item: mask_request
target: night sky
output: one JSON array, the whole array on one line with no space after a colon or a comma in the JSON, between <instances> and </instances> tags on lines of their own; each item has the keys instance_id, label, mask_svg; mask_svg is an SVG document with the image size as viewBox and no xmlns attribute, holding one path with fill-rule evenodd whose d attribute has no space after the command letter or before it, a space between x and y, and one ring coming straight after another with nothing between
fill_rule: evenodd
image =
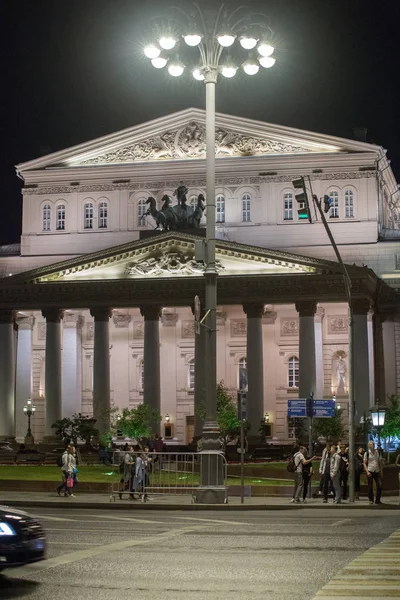
<instances>
[{"instance_id":1,"label":"night sky","mask_svg":"<svg viewBox=\"0 0 400 600\"><path fill-rule=\"evenodd\" d=\"M21 229L21 209L20 184L15 175L13 165L189 107L205 108L205 86L193 80L189 73L177 79L155 69L143 57L141 49L150 31L150 19L165 12L176 1L146 0L2 0L0 19L2 23L1 89L0 220L0 244L18 242ZM248 0L247 5L268 15L276 37L276 65L270 70L261 69L258 75L252 78L243 74L220 82L217 88L217 111L344 137L353 137L353 127L368 127L368 140L386 148L396 176L400 182L400 126L398 114L400 59L399 40L400 0ZM203 8L209 0L197 0ZM226 3L233 8L238 4L230 0Z\"/></svg>"}]
</instances>

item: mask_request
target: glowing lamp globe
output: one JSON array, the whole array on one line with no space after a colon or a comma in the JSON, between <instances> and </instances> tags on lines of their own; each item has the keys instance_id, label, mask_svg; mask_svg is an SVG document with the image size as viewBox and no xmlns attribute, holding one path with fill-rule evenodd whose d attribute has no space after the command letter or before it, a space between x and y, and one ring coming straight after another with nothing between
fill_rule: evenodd
<instances>
[{"instance_id":1,"label":"glowing lamp globe","mask_svg":"<svg viewBox=\"0 0 400 600\"><path fill-rule=\"evenodd\" d=\"M260 67L259 66L257 63L248 61L242 65L244 72L249 75L254 75L258 73Z\"/></svg>"},{"instance_id":2,"label":"glowing lamp globe","mask_svg":"<svg viewBox=\"0 0 400 600\"><path fill-rule=\"evenodd\" d=\"M204 81L205 77L204 75L199 68L195 69L194 69L192 73L194 78L199 81Z\"/></svg>"},{"instance_id":3,"label":"glowing lamp globe","mask_svg":"<svg viewBox=\"0 0 400 600\"><path fill-rule=\"evenodd\" d=\"M241 45L244 49L249 50L253 49L256 45L258 40L255 38L251 36L242 36L239 41Z\"/></svg>"},{"instance_id":4,"label":"glowing lamp globe","mask_svg":"<svg viewBox=\"0 0 400 600\"><path fill-rule=\"evenodd\" d=\"M162 49L163 48L165 50L170 50L174 48L176 44L176 40L172 37L168 36L170 37L164 37L160 38L159 43Z\"/></svg>"},{"instance_id":5,"label":"glowing lamp globe","mask_svg":"<svg viewBox=\"0 0 400 600\"><path fill-rule=\"evenodd\" d=\"M158 58L161 52L161 51L158 47L153 44L150 44L144 48L144 55L150 59Z\"/></svg>"},{"instance_id":6,"label":"glowing lamp globe","mask_svg":"<svg viewBox=\"0 0 400 600\"><path fill-rule=\"evenodd\" d=\"M275 64L276 60L275 58L269 56L267 57L263 57L259 58L259 62L263 68L270 68Z\"/></svg>"},{"instance_id":7,"label":"glowing lamp globe","mask_svg":"<svg viewBox=\"0 0 400 600\"><path fill-rule=\"evenodd\" d=\"M235 36L229 33L225 33L220 35L219 36L218 34L217 39L220 45L224 47L229 47L233 44L235 40Z\"/></svg>"},{"instance_id":8,"label":"glowing lamp globe","mask_svg":"<svg viewBox=\"0 0 400 600\"><path fill-rule=\"evenodd\" d=\"M237 67L232 65L228 65L230 66L226 66L222 67L221 72L223 76L227 78L233 78L237 71Z\"/></svg>"},{"instance_id":9,"label":"glowing lamp globe","mask_svg":"<svg viewBox=\"0 0 400 600\"><path fill-rule=\"evenodd\" d=\"M194 47L200 44L202 38L201 35L194 33L184 36L184 40L187 45Z\"/></svg>"},{"instance_id":10,"label":"glowing lamp globe","mask_svg":"<svg viewBox=\"0 0 400 600\"><path fill-rule=\"evenodd\" d=\"M178 77L182 75L184 71L184 67L185 66L180 63L171 63L168 68L168 71L171 76Z\"/></svg>"},{"instance_id":11,"label":"glowing lamp globe","mask_svg":"<svg viewBox=\"0 0 400 600\"><path fill-rule=\"evenodd\" d=\"M154 67L158 69L160 69L166 66L167 62L167 59L163 57L159 56L159 57L152 59L151 62Z\"/></svg>"},{"instance_id":12,"label":"glowing lamp globe","mask_svg":"<svg viewBox=\"0 0 400 600\"><path fill-rule=\"evenodd\" d=\"M274 47L266 42L261 42L257 48L258 51L261 56L266 57L270 56L274 51Z\"/></svg>"}]
</instances>

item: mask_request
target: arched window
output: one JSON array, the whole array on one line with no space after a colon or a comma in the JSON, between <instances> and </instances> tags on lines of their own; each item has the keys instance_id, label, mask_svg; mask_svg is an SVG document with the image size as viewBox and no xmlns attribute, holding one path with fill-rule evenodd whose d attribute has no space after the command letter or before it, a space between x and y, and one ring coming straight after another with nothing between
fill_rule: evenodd
<instances>
[{"instance_id":1,"label":"arched window","mask_svg":"<svg viewBox=\"0 0 400 600\"><path fill-rule=\"evenodd\" d=\"M101 228L107 228L108 226L108 206L107 202L104 201L99 203L99 216L98 227Z\"/></svg>"},{"instance_id":2,"label":"arched window","mask_svg":"<svg viewBox=\"0 0 400 600\"><path fill-rule=\"evenodd\" d=\"M216 200L216 222L219 223L224 223L225 221L225 199L223 195L217 195Z\"/></svg>"},{"instance_id":3,"label":"arched window","mask_svg":"<svg viewBox=\"0 0 400 600\"><path fill-rule=\"evenodd\" d=\"M93 215L94 217L93 205L90 201L84 205L84 229L93 229Z\"/></svg>"},{"instance_id":4,"label":"arched window","mask_svg":"<svg viewBox=\"0 0 400 600\"><path fill-rule=\"evenodd\" d=\"M195 384L195 361L196 360L192 359L189 361L188 378L189 384L189 388L190 390L194 390Z\"/></svg>"},{"instance_id":5,"label":"arched window","mask_svg":"<svg viewBox=\"0 0 400 600\"><path fill-rule=\"evenodd\" d=\"M247 370L247 359L246 357L242 357L239 361L238 366L239 364L239 371L238 375L239 383L239 390L247 390L248 385Z\"/></svg>"},{"instance_id":6,"label":"arched window","mask_svg":"<svg viewBox=\"0 0 400 600\"><path fill-rule=\"evenodd\" d=\"M146 200L145 198L141 198L138 202L137 209L137 226L140 227L144 225L145 223L144 218L143 218L146 212Z\"/></svg>"},{"instance_id":7,"label":"arched window","mask_svg":"<svg viewBox=\"0 0 400 600\"><path fill-rule=\"evenodd\" d=\"M331 200L331 206L329 214L330 219L331 218L339 218L339 196L337 191L332 191L329 193L329 197Z\"/></svg>"},{"instance_id":8,"label":"arched window","mask_svg":"<svg viewBox=\"0 0 400 600\"><path fill-rule=\"evenodd\" d=\"M193 210L195 210L197 205L197 196L192 196L190 199L189 203Z\"/></svg>"},{"instance_id":9,"label":"arched window","mask_svg":"<svg viewBox=\"0 0 400 600\"><path fill-rule=\"evenodd\" d=\"M354 195L352 190L349 189L345 191L345 216L346 218L350 218L354 217Z\"/></svg>"},{"instance_id":10,"label":"arched window","mask_svg":"<svg viewBox=\"0 0 400 600\"><path fill-rule=\"evenodd\" d=\"M248 194L244 194L242 197L242 221L245 222L250 222L251 218L251 196Z\"/></svg>"},{"instance_id":11,"label":"arched window","mask_svg":"<svg viewBox=\"0 0 400 600\"><path fill-rule=\"evenodd\" d=\"M284 220L293 220L293 196L292 192L286 192L284 195Z\"/></svg>"},{"instance_id":12,"label":"arched window","mask_svg":"<svg viewBox=\"0 0 400 600\"><path fill-rule=\"evenodd\" d=\"M58 206L57 204L56 215L56 230L60 231L64 231L65 229L65 205L63 204L59 204Z\"/></svg>"},{"instance_id":13,"label":"arched window","mask_svg":"<svg viewBox=\"0 0 400 600\"><path fill-rule=\"evenodd\" d=\"M299 360L297 356L291 356L288 361L288 388L299 388Z\"/></svg>"},{"instance_id":14,"label":"arched window","mask_svg":"<svg viewBox=\"0 0 400 600\"><path fill-rule=\"evenodd\" d=\"M140 369L139 373L140 381L140 388L143 392L144 388L144 361L142 360L139 367Z\"/></svg>"},{"instance_id":15,"label":"arched window","mask_svg":"<svg viewBox=\"0 0 400 600\"><path fill-rule=\"evenodd\" d=\"M42 230L45 231L50 231L51 229L51 208L49 204L45 204L43 207L42 216Z\"/></svg>"}]
</instances>

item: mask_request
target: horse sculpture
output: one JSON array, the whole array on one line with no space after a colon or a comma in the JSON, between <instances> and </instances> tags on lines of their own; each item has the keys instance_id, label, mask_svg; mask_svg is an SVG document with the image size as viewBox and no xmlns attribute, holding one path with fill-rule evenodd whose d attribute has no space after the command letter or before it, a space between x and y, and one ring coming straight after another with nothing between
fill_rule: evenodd
<instances>
[{"instance_id":1,"label":"horse sculpture","mask_svg":"<svg viewBox=\"0 0 400 600\"><path fill-rule=\"evenodd\" d=\"M171 207L171 200L168 195L164 195L162 199L163 204L161 210L157 210L156 201L153 197L149 197L145 203L150 205L144 216L151 215L154 219L156 223L156 228L162 231L169 231L179 229L188 229L199 228L201 219L205 209L205 199L203 194L199 194L195 208L187 204L187 199L186 195L188 191L185 185L181 184L175 191L173 195L177 197L178 202L175 206Z\"/></svg>"},{"instance_id":2,"label":"horse sculpture","mask_svg":"<svg viewBox=\"0 0 400 600\"><path fill-rule=\"evenodd\" d=\"M151 215L156 222L156 228L164 231L168 231L172 229L176 229L176 218L172 210L169 206L170 200L168 196L163 196L164 203L162 209L158 212L156 205L156 201L153 197L149 197L145 203L150 205L144 216Z\"/></svg>"}]
</instances>

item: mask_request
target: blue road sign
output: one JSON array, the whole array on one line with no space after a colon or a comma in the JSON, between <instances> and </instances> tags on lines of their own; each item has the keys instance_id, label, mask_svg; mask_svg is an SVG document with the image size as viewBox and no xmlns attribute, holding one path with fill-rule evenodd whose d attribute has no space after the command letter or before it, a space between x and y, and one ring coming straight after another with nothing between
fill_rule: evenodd
<instances>
[{"instance_id":1,"label":"blue road sign","mask_svg":"<svg viewBox=\"0 0 400 600\"><path fill-rule=\"evenodd\" d=\"M335 413L335 401L331 399L323 400L318 399L313 401L313 417L320 418L330 418L334 417Z\"/></svg>"},{"instance_id":2,"label":"blue road sign","mask_svg":"<svg viewBox=\"0 0 400 600\"><path fill-rule=\"evenodd\" d=\"M307 403L306 399L289 399L288 402L288 418L303 418L307 417Z\"/></svg>"}]
</instances>

